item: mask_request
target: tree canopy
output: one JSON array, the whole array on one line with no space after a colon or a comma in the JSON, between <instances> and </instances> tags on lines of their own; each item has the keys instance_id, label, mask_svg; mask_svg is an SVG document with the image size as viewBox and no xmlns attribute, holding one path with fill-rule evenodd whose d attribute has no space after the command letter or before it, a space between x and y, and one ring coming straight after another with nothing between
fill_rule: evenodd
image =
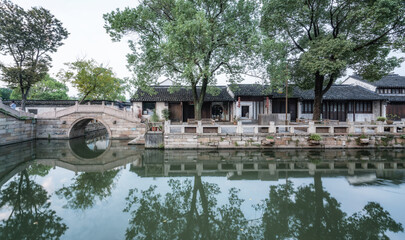
<instances>
[{"instance_id":1,"label":"tree canopy","mask_svg":"<svg viewBox=\"0 0 405 240\"><path fill-rule=\"evenodd\" d=\"M44 79L34 84L29 93L27 99L40 100L68 100L69 98L68 94L67 94L69 90L67 86L62 82L58 81L47 74ZM21 99L21 90L17 88L12 91L10 99Z\"/></svg>"},{"instance_id":2,"label":"tree canopy","mask_svg":"<svg viewBox=\"0 0 405 240\"><path fill-rule=\"evenodd\" d=\"M344 74L345 70L349 68L354 70L366 79L371 80L379 79L399 65L404 59L393 57L389 57L389 53L394 50L405 50L405 6L402 0L382 0L362 1L340 0L310 0L306 1L284 0L264 0L262 10L261 25L264 35L268 37L263 45L264 55L267 60L272 82L277 82L285 72L286 65L289 65L291 81L303 88L314 89L315 95L313 120L320 120L322 97L336 80Z\"/></svg>"},{"instance_id":3,"label":"tree canopy","mask_svg":"<svg viewBox=\"0 0 405 240\"><path fill-rule=\"evenodd\" d=\"M22 109L25 110L25 102L33 84L40 81L45 77L51 62L50 54L56 52L57 48L63 44L62 42L68 35L66 29L62 27L62 23L57 19L47 10L41 7L36 7L26 10L18 6L7 0L0 0L0 53L11 57L12 63L8 65L4 63L0 64L3 80L7 82L14 88L19 88L21 92L22 105Z\"/></svg>"},{"instance_id":4,"label":"tree canopy","mask_svg":"<svg viewBox=\"0 0 405 240\"><path fill-rule=\"evenodd\" d=\"M81 98L80 103L87 99L94 100L92 99L109 100L122 100L126 98L123 95L125 88L124 81L116 77L111 68L103 67L103 65L98 63L94 60L78 60L74 62L65 64L69 67L65 70L62 70L58 75L65 81L70 81L79 92L80 98Z\"/></svg>"},{"instance_id":5,"label":"tree canopy","mask_svg":"<svg viewBox=\"0 0 405 240\"><path fill-rule=\"evenodd\" d=\"M6 100L10 99L10 96L12 92L12 90L8 88L0 88L0 97L1 99Z\"/></svg>"},{"instance_id":6,"label":"tree canopy","mask_svg":"<svg viewBox=\"0 0 405 240\"><path fill-rule=\"evenodd\" d=\"M156 84L161 76L169 78L176 86L183 85L191 87L193 95L195 118L200 119L202 104L208 88L215 85L219 74L227 74L231 82L240 80L240 73L246 71L253 61L249 61L254 47L258 39L257 34L258 21L257 14L258 5L256 1L236 0L200 0L196 1L176 0L145 0L140 2L139 6L133 9L127 8L109 13L104 15L106 29L114 41L119 41L124 35L135 34L135 39L128 42L132 52L128 56L129 66L135 74L136 85L146 91L153 92L150 86ZM196 89L201 86L200 92Z\"/></svg>"}]
</instances>

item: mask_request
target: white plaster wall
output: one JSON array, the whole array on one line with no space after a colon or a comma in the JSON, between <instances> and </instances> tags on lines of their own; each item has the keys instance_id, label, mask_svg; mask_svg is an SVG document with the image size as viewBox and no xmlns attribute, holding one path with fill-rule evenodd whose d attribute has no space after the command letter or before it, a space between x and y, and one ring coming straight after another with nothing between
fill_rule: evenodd
<instances>
[{"instance_id":1,"label":"white plaster wall","mask_svg":"<svg viewBox=\"0 0 405 240\"><path fill-rule=\"evenodd\" d=\"M299 119L312 119L313 118L313 114L302 114L301 112Z\"/></svg>"},{"instance_id":2,"label":"white plaster wall","mask_svg":"<svg viewBox=\"0 0 405 240\"><path fill-rule=\"evenodd\" d=\"M366 114L356 113L356 122L365 122L367 119L367 121L376 120L375 115L371 113L372 114ZM349 121L353 121L353 115L352 113L348 113L347 116L347 120Z\"/></svg>"},{"instance_id":3,"label":"white plaster wall","mask_svg":"<svg viewBox=\"0 0 405 240\"><path fill-rule=\"evenodd\" d=\"M245 119L252 119L253 117L253 106L254 102L250 101L241 101L240 103L240 107L238 107L238 102L235 102L234 107L234 112L237 118ZM243 117L243 118L241 116L242 106L249 106L249 117L247 118Z\"/></svg>"},{"instance_id":4,"label":"white plaster wall","mask_svg":"<svg viewBox=\"0 0 405 240\"><path fill-rule=\"evenodd\" d=\"M168 109L168 103L166 107L165 105L165 102L156 102L156 112L160 119L163 119L162 114L163 109Z\"/></svg>"},{"instance_id":5,"label":"white plaster wall","mask_svg":"<svg viewBox=\"0 0 405 240\"><path fill-rule=\"evenodd\" d=\"M376 87L368 83L363 82L351 77L347 78L343 83L343 84L350 85L359 86L369 90L375 92L376 88Z\"/></svg>"},{"instance_id":6,"label":"white plaster wall","mask_svg":"<svg viewBox=\"0 0 405 240\"><path fill-rule=\"evenodd\" d=\"M53 112L55 108L53 107L26 107L26 112L29 112L27 111L31 109L35 109L37 110L37 114L40 114L48 112ZM56 111L62 110L68 107L71 107L69 106L65 107L56 107ZM20 111L20 108L16 108L19 109Z\"/></svg>"}]
</instances>

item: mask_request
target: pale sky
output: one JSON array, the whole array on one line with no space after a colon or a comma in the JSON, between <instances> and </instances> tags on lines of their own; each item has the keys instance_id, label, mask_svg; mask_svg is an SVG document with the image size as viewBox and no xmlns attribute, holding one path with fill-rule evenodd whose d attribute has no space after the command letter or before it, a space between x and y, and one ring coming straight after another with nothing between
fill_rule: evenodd
<instances>
[{"instance_id":1,"label":"pale sky","mask_svg":"<svg viewBox=\"0 0 405 240\"><path fill-rule=\"evenodd\" d=\"M127 63L126 56L130 51L125 37L121 42L112 42L109 36L103 27L104 25L103 14L108 13L118 8L122 9L126 7L137 7L138 0L37 0L12 0L12 2L26 9L36 6L41 6L49 10L55 17L61 21L70 34L64 42L63 46L59 47L56 53L52 55L52 67L49 74L55 78L57 72L64 67L64 63L72 62L79 58L93 59L102 64L111 67L119 78L131 77L131 73L126 67ZM394 73L405 76L405 63L399 68L395 69ZM78 92L70 87L69 95L74 95ZM221 80L217 84L223 85L227 83ZM5 86L5 83L0 82L0 86ZM5 57L1 55L0 56L4 62ZM348 70L348 75L352 72ZM400 55L405 57L405 54Z\"/></svg>"}]
</instances>

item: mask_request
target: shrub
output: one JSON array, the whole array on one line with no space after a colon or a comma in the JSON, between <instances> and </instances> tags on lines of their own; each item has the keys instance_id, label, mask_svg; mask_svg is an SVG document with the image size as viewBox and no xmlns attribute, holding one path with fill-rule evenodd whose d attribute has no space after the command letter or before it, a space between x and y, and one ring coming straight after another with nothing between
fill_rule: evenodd
<instances>
[{"instance_id":1,"label":"shrub","mask_svg":"<svg viewBox=\"0 0 405 240\"><path fill-rule=\"evenodd\" d=\"M159 120L160 120L158 115L157 114L155 109L153 113L153 114L150 119L152 123L153 122L159 122Z\"/></svg>"},{"instance_id":2,"label":"shrub","mask_svg":"<svg viewBox=\"0 0 405 240\"><path fill-rule=\"evenodd\" d=\"M309 138L309 140L317 141L321 141L322 139L320 135L318 134L311 134Z\"/></svg>"},{"instance_id":3,"label":"shrub","mask_svg":"<svg viewBox=\"0 0 405 240\"><path fill-rule=\"evenodd\" d=\"M162 112L162 116L166 121L169 120L170 115L170 111L167 109L163 109Z\"/></svg>"},{"instance_id":4,"label":"shrub","mask_svg":"<svg viewBox=\"0 0 405 240\"><path fill-rule=\"evenodd\" d=\"M266 139L274 139L274 136L266 136Z\"/></svg>"},{"instance_id":5,"label":"shrub","mask_svg":"<svg viewBox=\"0 0 405 240\"><path fill-rule=\"evenodd\" d=\"M378 118L377 116L377 121L379 121L383 122L387 119L385 117L379 116Z\"/></svg>"}]
</instances>

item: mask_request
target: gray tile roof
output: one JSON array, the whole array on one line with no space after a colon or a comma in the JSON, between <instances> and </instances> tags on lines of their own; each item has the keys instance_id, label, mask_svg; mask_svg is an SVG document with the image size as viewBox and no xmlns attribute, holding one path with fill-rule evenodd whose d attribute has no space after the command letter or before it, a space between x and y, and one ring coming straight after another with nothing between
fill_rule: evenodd
<instances>
[{"instance_id":1,"label":"gray tile roof","mask_svg":"<svg viewBox=\"0 0 405 240\"><path fill-rule=\"evenodd\" d=\"M366 89L359 86L345 85L333 85L329 90L323 97L324 100L386 100L387 98L379 95L371 91ZM306 100L314 100L314 90L305 90L295 89L295 94L299 95L301 99Z\"/></svg>"},{"instance_id":2,"label":"gray tile roof","mask_svg":"<svg viewBox=\"0 0 405 240\"><path fill-rule=\"evenodd\" d=\"M234 85L229 85L229 87L236 97L243 96L256 96L254 97L261 96L270 96L272 95L271 90L268 85L252 84L232 84Z\"/></svg>"},{"instance_id":3,"label":"gray tile roof","mask_svg":"<svg viewBox=\"0 0 405 240\"><path fill-rule=\"evenodd\" d=\"M405 76L401 76L397 74L388 74L380 79L380 80L374 82L370 82L363 79L361 76L357 75L350 76L356 79L373 85L377 87L386 88L405 88Z\"/></svg>"},{"instance_id":4,"label":"gray tile roof","mask_svg":"<svg viewBox=\"0 0 405 240\"><path fill-rule=\"evenodd\" d=\"M384 97L388 99L389 102L405 102L405 97L403 94L402 96L398 95L384 95Z\"/></svg>"},{"instance_id":5,"label":"gray tile roof","mask_svg":"<svg viewBox=\"0 0 405 240\"><path fill-rule=\"evenodd\" d=\"M189 101L193 101L192 92L190 88L181 88L171 93L168 86L158 86L154 87L156 94L152 95L143 91L140 89L138 89L135 95L131 100L133 102L144 102L148 101L165 102L174 102ZM207 93L204 100L208 102L215 101L233 101L234 99L228 92L226 86L217 86L220 90L219 94L214 96L214 95ZM200 92L200 88L198 88L197 91L198 95Z\"/></svg>"},{"instance_id":6,"label":"gray tile roof","mask_svg":"<svg viewBox=\"0 0 405 240\"><path fill-rule=\"evenodd\" d=\"M76 100L27 100L26 102L26 106L29 107L49 106L56 107L67 107L75 105ZM103 101L104 101L106 105L111 105L111 103L114 103L114 105L118 105L118 101L103 100L94 100L88 101L90 100L86 100L81 104L86 104L89 102L93 105L101 105ZM7 105L11 104L12 101L14 101L17 106L21 106L21 100L7 100L3 100L3 103ZM124 107L125 106L129 106L132 104L123 102Z\"/></svg>"}]
</instances>

